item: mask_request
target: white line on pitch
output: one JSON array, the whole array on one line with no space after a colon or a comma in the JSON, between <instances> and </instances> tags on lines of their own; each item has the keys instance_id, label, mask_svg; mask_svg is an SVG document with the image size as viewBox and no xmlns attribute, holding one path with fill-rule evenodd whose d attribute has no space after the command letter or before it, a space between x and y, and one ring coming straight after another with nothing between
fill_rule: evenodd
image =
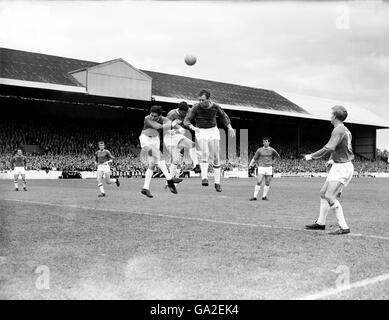
<instances>
[{"instance_id":1,"label":"white line on pitch","mask_svg":"<svg viewBox=\"0 0 389 320\"><path fill-rule=\"evenodd\" d=\"M331 296L336 295L349 290L356 288L361 288L376 283L389 280L389 274L384 274L376 277L370 278L369 278L346 285L335 288L327 289L317 293L312 294L296 299L297 300L314 300L323 299Z\"/></svg>"},{"instance_id":2,"label":"white line on pitch","mask_svg":"<svg viewBox=\"0 0 389 320\"><path fill-rule=\"evenodd\" d=\"M265 225L266 224L260 224L246 223L230 221L215 220L211 219L195 217L180 216L165 214L146 212L137 212L118 209L102 208L90 207L77 205L67 204L57 204L45 202L32 201L28 200L12 199L0 199L0 200L27 203L41 205L53 206L60 207L65 207L78 209L91 210L105 211L117 213L117 212L124 213L140 215L160 217L175 219L195 221L206 222L218 224L234 225L239 226L245 226L261 228L277 229L286 230L299 231L311 233L313 231L302 229L289 227ZM389 240L389 237L372 235L367 235L350 233L346 236L360 237L371 238L385 240Z\"/></svg>"}]
</instances>

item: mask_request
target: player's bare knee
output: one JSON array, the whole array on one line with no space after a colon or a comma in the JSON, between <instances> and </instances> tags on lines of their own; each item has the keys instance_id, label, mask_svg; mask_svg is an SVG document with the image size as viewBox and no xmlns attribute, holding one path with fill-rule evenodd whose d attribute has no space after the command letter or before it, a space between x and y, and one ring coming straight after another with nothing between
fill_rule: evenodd
<instances>
[{"instance_id":1,"label":"player's bare knee","mask_svg":"<svg viewBox=\"0 0 389 320\"><path fill-rule=\"evenodd\" d=\"M325 194L325 198L328 202L330 204L334 202L335 198L335 196L329 192L327 191Z\"/></svg>"}]
</instances>

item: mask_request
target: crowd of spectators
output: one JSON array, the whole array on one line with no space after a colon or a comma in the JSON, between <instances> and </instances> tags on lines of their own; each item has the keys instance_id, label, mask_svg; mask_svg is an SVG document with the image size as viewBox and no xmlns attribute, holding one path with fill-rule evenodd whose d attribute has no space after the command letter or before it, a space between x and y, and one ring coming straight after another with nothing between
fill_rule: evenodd
<instances>
[{"instance_id":1,"label":"crowd of spectators","mask_svg":"<svg viewBox=\"0 0 389 320\"><path fill-rule=\"evenodd\" d=\"M10 161L16 150L24 145L37 145L40 152L36 154L28 154L27 169L33 170L84 171L92 171L96 170L94 155L97 149L97 143L101 140L105 141L106 146L115 157L112 168L116 175L129 176L140 176L146 171L147 161L140 151L138 136L140 129L132 126L89 123L63 122L42 121L38 122L30 120L18 123L14 121L0 121L0 171L11 170ZM274 165L275 172L290 173L313 172L326 172L326 160L304 161L299 158L295 149L289 145L273 145L282 157L276 161ZM382 161L368 161L357 157L354 162L355 169L358 173L375 172L389 172L389 163ZM232 170L236 168L247 168L248 164L259 145L255 143L249 143L248 157L231 157L227 160L222 161L222 170ZM309 144L301 147L299 153L309 153L320 148L320 145ZM191 169L192 165L187 157L184 157L182 165L183 169Z\"/></svg>"}]
</instances>

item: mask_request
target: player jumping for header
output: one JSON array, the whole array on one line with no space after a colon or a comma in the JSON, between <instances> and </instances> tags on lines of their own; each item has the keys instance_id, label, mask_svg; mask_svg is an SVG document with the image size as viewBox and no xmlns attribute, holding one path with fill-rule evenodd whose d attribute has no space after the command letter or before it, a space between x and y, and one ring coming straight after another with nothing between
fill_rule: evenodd
<instances>
[{"instance_id":1,"label":"player jumping for header","mask_svg":"<svg viewBox=\"0 0 389 320\"><path fill-rule=\"evenodd\" d=\"M175 121L178 123L177 127L179 127L178 129L166 130L164 137L164 143L171 158L170 173L172 177L176 176L177 167L179 163L181 156L181 149L187 149L190 157L193 163L195 173L199 173L201 170L198 161L197 153L194 142L184 135L185 129L181 127L188 112L189 107L185 101L179 102L178 108L172 110L168 113L166 117L171 121Z\"/></svg>"},{"instance_id":2,"label":"player jumping for header","mask_svg":"<svg viewBox=\"0 0 389 320\"><path fill-rule=\"evenodd\" d=\"M13 170L15 191L19 191L18 184L19 173L21 175L23 184L23 190L27 192L26 182L26 178L25 174L27 163L26 157L23 154L22 150L18 149L16 154L11 160L11 166Z\"/></svg>"},{"instance_id":3,"label":"player jumping for header","mask_svg":"<svg viewBox=\"0 0 389 320\"><path fill-rule=\"evenodd\" d=\"M354 167L351 161L354 159L352 148L352 137L351 133L343 123L348 114L346 109L342 106L333 106L332 111L331 122L334 127L329 142L321 149L311 154L305 155L305 160L318 159L328 154L331 154L330 159L333 163L326 180L320 191L321 200L319 217L315 223L311 225L307 225L305 229L314 230L325 230L326 218L330 209L334 209L338 222L340 228L335 231L329 233L333 235L346 234L351 232L345 220L342 207L337 198L344 187L346 187L353 177Z\"/></svg>"},{"instance_id":4,"label":"player jumping for header","mask_svg":"<svg viewBox=\"0 0 389 320\"><path fill-rule=\"evenodd\" d=\"M229 134L231 137L235 137L235 132L231 125L230 119L218 104L213 103L210 99L210 92L206 90L201 90L199 94L199 103L195 104L189 111L184 120L184 125L194 131L195 131L195 136L200 150L201 158L200 166L201 170L202 184L204 186L208 186L208 173L209 161L213 160L215 188L217 192L221 192L220 179L221 170L220 165L220 134L217 125L216 116L219 116L224 125L228 128ZM194 118L196 125L195 127L191 122Z\"/></svg>"},{"instance_id":5,"label":"player jumping for header","mask_svg":"<svg viewBox=\"0 0 389 320\"><path fill-rule=\"evenodd\" d=\"M261 188L262 182L264 176L265 184L263 190L262 200L268 200L267 195L270 188L270 184L273 173L273 169L272 166L274 162L274 157L281 158L277 151L270 146L270 139L264 136L263 141L263 147L259 148L256 152L254 156L249 165L250 168L257 164L258 167L257 184L255 185L254 194L250 201L256 201Z\"/></svg>"},{"instance_id":6,"label":"player jumping for header","mask_svg":"<svg viewBox=\"0 0 389 320\"><path fill-rule=\"evenodd\" d=\"M167 118L162 116L162 106L153 105L150 110L150 114L144 118L144 126L139 138L142 150L147 151L148 164L148 168L145 174L145 181L141 193L152 199L153 196L150 192L150 184L154 171L155 165L158 165L165 177L169 188L172 193L177 193L174 183L178 183L183 180L172 176L167 169L165 161L161 159L162 156L160 150L160 131L175 129L179 121L177 120L171 121Z\"/></svg>"},{"instance_id":7,"label":"player jumping for header","mask_svg":"<svg viewBox=\"0 0 389 320\"><path fill-rule=\"evenodd\" d=\"M103 179L108 184L115 182L118 187L120 186L119 179L110 179L111 172L109 164L113 161L114 158L110 152L106 148L105 150L105 145L103 141L98 142L99 150L95 154L95 163L97 166L97 175L98 187L101 193L98 197L104 197L106 196L103 185Z\"/></svg>"}]
</instances>

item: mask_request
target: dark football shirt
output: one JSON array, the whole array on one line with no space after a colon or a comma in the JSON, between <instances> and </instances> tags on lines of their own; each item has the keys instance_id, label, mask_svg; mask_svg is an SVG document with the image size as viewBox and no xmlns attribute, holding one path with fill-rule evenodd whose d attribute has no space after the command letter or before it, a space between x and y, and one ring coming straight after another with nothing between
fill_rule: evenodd
<instances>
[{"instance_id":1,"label":"dark football shirt","mask_svg":"<svg viewBox=\"0 0 389 320\"><path fill-rule=\"evenodd\" d=\"M188 112L186 116L184 121L184 125L188 128L194 118L197 128L202 128L204 129L216 127L217 125L216 117L219 116L224 125L227 126L230 124L230 120L228 116L222 109L218 104L212 103L210 107L207 107L200 103L193 106Z\"/></svg>"},{"instance_id":2,"label":"dark football shirt","mask_svg":"<svg viewBox=\"0 0 389 320\"><path fill-rule=\"evenodd\" d=\"M23 155L15 155L11 160L11 166L14 167L25 167L27 163L26 157Z\"/></svg>"}]
</instances>

